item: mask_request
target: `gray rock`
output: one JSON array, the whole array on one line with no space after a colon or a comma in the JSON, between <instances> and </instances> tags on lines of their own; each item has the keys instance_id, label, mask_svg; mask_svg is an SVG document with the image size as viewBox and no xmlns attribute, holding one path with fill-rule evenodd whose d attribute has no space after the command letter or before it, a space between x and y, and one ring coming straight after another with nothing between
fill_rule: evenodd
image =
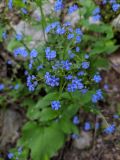
<instances>
[{"instance_id":1,"label":"gray rock","mask_svg":"<svg viewBox=\"0 0 120 160\"><path fill-rule=\"evenodd\" d=\"M120 31L120 13L112 22L112 24L115 28L116 30Z\"/></svg>"},{"instance_id":2,"label":"gray rock","mask_svg":"<svg viewBox=\"0 0 120 160\"><path fill-rule=\"evenodd\" d=\"M73 146L76 148L81 150L86 148L89 147L90 147L92 140L92 136L89 132L85 132L83 130L80 134L79 138L78 138L73 141Z\"/></svg>"}]
</instances>

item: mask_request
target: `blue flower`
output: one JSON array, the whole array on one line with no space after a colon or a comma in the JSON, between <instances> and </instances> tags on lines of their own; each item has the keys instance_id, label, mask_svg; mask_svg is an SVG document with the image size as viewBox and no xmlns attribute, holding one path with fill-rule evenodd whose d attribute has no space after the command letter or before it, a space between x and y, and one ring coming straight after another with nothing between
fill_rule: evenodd
<instances>
[{"instance_id":1,"label":"blue flower","mask_svg":"<svg viewBox=\"0 0 120 160\"><path fill-rule=\"evenodd\" d=\"M8 8L11 10L13 7L13 0L9 0L8 3Z\"/></svg>"},{"instance_id":2,"label":"blue flower","mask_svg":"<svg viewBox=\"0 0 120 160\"><path fill-rule=\"evenodd\" d=\"M38 71L43 68L43 65L42 64L37 67L37 71Z\"/></svg>"},{"instance_id":3,"label":"blue flower","mask_svg":"<svg viewBox=\"0 0 120 160\"><path fill-rule=\"evenodd\" d=\"M73 121L74 124L77 125L81 122L80 121L78 116L74 116Z\"/></svg>"},{"instance_id":4,"label":"blue flower","mask_svg":"<svg viewBox=\"0 0 120 160\"><path fill-rule=\"evenodd\" d=\"M18 84L17 83L14 87L15 90L19 89L20 85Z\"/></svg>"},{"instance_id":5,"label":"blue flower","mask_svg":"<svg viewBox=\"0 0 120 160\"><path fill-rule=\"evenodd\" d=\"M119 119L120 118L119 115L115 114L113 116L114 119Z\"/></svg>"},{"instance_id":6,"label":"blue flower","mask_svg":"<svg viewBox=\"0 0 120 160\"><path fill-rule=\"evenodd\" d=\"M79 135L75 134L73 134L71 135L72 139L78 139L79 137Z\"/></svg>"},{"instance_id":7,"label":"blue flower","mask_svg":"<svg viewBox=\"0 0 120 160\"><path fill-rule=\"evenodd\" d=\"M84 88L84 86L80 79L76 78L74 79L73 79L71 84L68 84L67 89L68 92L75 92L76 90L80 90Z\"/></svg>"},{"instance_id":8,"label":"blue flower","mask_svg":"<svg viewBox=\"0 0 120 160\"><path fill-rule=\"evenodd\" d=\"M98 14L93 16L92 17L93 21L95 22L100 21L101 17L102 16Z\"/></svg>"},{"instance_id":9,"label":"blue flower","mask_svg":"<svg viewBox=\"0 0 120 160\"><path fill-rule=\"evenodd\" d=\"M7 39L7 32L5 30L2 34L2 37L4 40Z\"/></svg>"},{"instance_id":10,"label":"blue flower","mask_svg":"<svg viewBox=\"0 0 120 160\"><path fill-rule=\"evenodd\" d=\"M33 49L32 50L30 53L30 57L32 58L36 58L38 54L37 50Z\"/></svg>"},{"instance_id":11,"label":"blue flower","mask_svg":"<svg viewBox=\"0 0 120 160\"><path fill-rule=\"evenodd\" d=\"M61 61L62 68L68 71L69 70L71 69L72 63L67 60L65 61Z\"/></svg>"},{"instance_id":12,"label":"blue flower","mask_svg":"<svg viewBox=\"0 0 120 160\"><path fill-rule=\"evenodd\" d=\"M63 5L62 0L57 0L55 3L54 8L55 13L56 12L61 11L61 10L63 7Z\"/></svg>"},{"instance_id":13,"label":"blue flower","mask_svg":"<svg viewBox=\"0 0 120 160\"><path fill-rule=\"evenodd\" d=\"M56 30L56 33L60 35L61 35L65 33L65 29L63 28L60 27L62 26L58 26Z\"/></svg>"},{"instance_id":14,"label":"blue flower","mask_svg":"<svg viewBox=\"0 0 120 160\"><path fill-rule=\"evenodd\" d=\"M30 92L34 91L36 86L37 86L38 82L37 84L36 77L33 75L28 75L27 80L27 86Z\"/></svg>"},{"instance_id":15,"label":"blue flower","mask_svg":"<svg viewBox=\"0 0 120 160\"><path fill-rule=\"evenodd\" d=\"M0 91L1 91L5 88L4 84L0 84Z\"/></svg>"},{"instance_id":16,"label":"blue flower","mask_svg":"<svg viewBox=\"0 0 120 160\"><path fill-rule=\"evenodd\" d=\"M89 59L89 55L87 54L86 53L84 57L86 58L84 59Z\"/></svg>"},{"instance_id":17,"label":"blue flower","mask_svg":"<svg viewBox=\"0 0 120 160\"><path fill-rule=\"evenodd\" d=\"M23 14L27 14L28 12L26 8L21 8L21 10Z\"/></svg>"},{"instance_id":18,"label":"blue flower","mask_svg":"<svg viewBox=\"0 0 120 160\"><path fill-rule=\"evenodd\" d=\"M107 128L104 129L104 132L107 134L111 134L115 132L115 128L116 129L114 124L110 124Z\"/></svg>"},{"instance_id":19,"label":"blue flower","mask_svg":"<svg viewBox=\"0 0 120 160\"><path fill-rule=\"evenodd\" d=\"M80 50L80 48L78 47L76 47L76 52L79 52Z\"/></svg>"},{"instance_id":20,"label":"blue flower","mask_svg":"<svg viewBox=\"0 0 120 160\"><path fill-rule=\"evenodd\" d=\"M49 72L46 72L45 77L44 75L45 81L45 83L50 86L52 87L59 86L59 78L56 77L51 75Z\"/></svg>"},{"instance_id":21,"label":"blue flower","mask_svg":"<svg viewBox=\"0 0 120 160\"><path fill-rule=\"evenodd\" d=\"M68 34L67 39L69 40L73 38L74 38L74 34L70 34L72 33Z\"/></svg>"},{"instance_id":22,"label":"blue flower","mask_svg":"<svg viewBox=\"0 0 120 160\"><path fill-rule=\"evenodd\" d=\"M75 3L74 5L69 7L68 12L68 14L70 14L77 10L78 8L78 7Z\"/></svg>"},{"instance_id":23,"label":"blue flower","mask_svg":"<svg viewBox=\"0 0 120 160\"><path fill-rule=\"evenodd\" d=\"M87 131L89 131L91 128L90 122L85 122L84 126L84 130Z\"/></svg>"},{"instance_id":24,"label":"blue flower","mask_svg":"<svg viewBox=\"0 0 120 160\"><path fill-rule=\"evenodd\" d=\"M97 83L101 82L102 78L99 74L95 75L94 74L93 80Z\"/></svg>"},{"instance_id":25,"label":"blue flower","mask_svg":"<svg viewBox=\"0 0 120 160\"><path fill-rule=\"evenodd\" d=\"M8 155L7 155L9 159L11 159L15 156L14 155L13 153L8 153Z\"/></svg>"},{"instance_id":26,"label":"blue flower","mask_svg":"<svg viewBox=\"0 0 120 160\"><path fill-rule=\"evenodd\" d=\"M94 9L92 13L94 15L101 13L100 12L100 8L98 7Z\"/></svg>"},{"instance_id":27,"label":"blue flower","mask_svg":"<svg viewBox=\"0 0 120 160\"><path fill-rule=\"evenodd\" d=\"M66 81L67 80L70 80L74 77L71 75L67 75L69 76L65 76Z\"/></svg>"},{"instance_id":28,"label":"blue flower","mask_svg":"<svg viewBox=\"0 0 120 160\"><path fill-rule=\"evenodd\" d=\"M90 63L85 61L86 62L82 62L82 64L81 64L83 69L88 69L90 65Z\"/></svg>"},{"instance_id":29,"label":"blue flower","mask_svg":"<svg viewBox=\"0 0 120 160\"><path fill-rule=\"evenodd\" d=\"M99 122L96 122L95 125L95 129L98 130L100 126Z\"/></svg>"},{"instance_id":30,"label":"blue flower","mask_svg":"<svg viewBox=\"0 0 120 160\"><path fill-rule=\"evenodd\" d=\"M18 151L19 156L22 152L22 147L19 147L18 150Z\"/></svg>"},{"instance_id":31,"label":"blue flower","mask_svg":"<svg viewBox=\"0 0 120 160\"><path fill-rule=\"evenodd\" d=\"M99 102L98 101L103 99L102 91L100 89L98 90L97 90L95 94L93 94L92 98L92 102L95 103Z\"/></svg>"},{"instance_id":32,"label":"blue flower","mask_svg":"<svg viewBox=\"0 0 120 160\"><path fill-rule=\"evenodd\" d=\"M77 35L83 35L83 34L80 28L76 28L75 31Z\"/></svg>"},{"instance_id":33,"label":"blue flower","mask_svg":"<svg viewBox=\"0 0 120 160\"><path fill-rule=\"evenodd\" d=\"M81 37L80 36L76 36L76 43L82 42L81 41Z\"/></svg>"},{"instance_id":34,"label":"blue flower","mask_svg":"<svg viewBox=\"0 0 120 160\"><path fill-rule=\"evenodd\" d=\"M16 35L16 39L19 41L21 41L23 37L24 36L20 33L17 33Z\"/></svg>"},{"instance_id":35,"label":"blue flower","mask_svg":"<svg viewBox=\"0 0 120 160\"><path fill-rule=\"evenodd\" d=\"M51 104L52 109L55 110L59 110L61 107L60 101L52 101Z\"/></svg>"},{"instance_id":36,"label":"blue flower","mask_svg":"<svg viewBox=\"0 0 120 160\"><path fill-rule=\"evenodd\" d=\"M112 5L112 8L114 12L118 11L120 7L120 4L115 3L115 4Z\"/></svg>"},{"instance_id":37,"label":"blue flower","mask_svg":"<svg viewBox=\"0 0 120 160\"><path fill-rule=\"evenodd\" d=\"M50 47L47 47L45 51L46 53L46 57L49 61L54 59L56 56L56 51L53 50L51 51Z\"/></svg>"}]
</instances>

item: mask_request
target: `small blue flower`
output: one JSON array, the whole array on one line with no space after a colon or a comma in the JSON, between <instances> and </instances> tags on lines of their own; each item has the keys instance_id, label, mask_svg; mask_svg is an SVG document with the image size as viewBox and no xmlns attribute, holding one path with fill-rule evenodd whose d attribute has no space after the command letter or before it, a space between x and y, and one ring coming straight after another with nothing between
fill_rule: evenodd
<instances>
[{"instance_id":1,"label":"small blue flower","mask_svg":"<svg viewBox=\"0 0 120 160\"><path fill-rule=\"evenodd\" d=\"M17 33L16 35L16 39L19 41L21 41L23 37L24 36L20 33Z\"/></svg>"},{"instance_id":2,"label":"small blue flower","mask_svg":"<svg viewBox=\"0 0 120 160\"><path fill-rule=\"evenodd\" d=\"M43 68L43 65L42 64L37 67L37 71L38 71Z\"/></svg>"},{"instance_id":3,"label":"small blue flower","mask_svg":"<svg viewBox=\"0 0 120 160\"><path fill-rule=\"evenodd\" d=\"M116 129L114 124L110 124L107 128L104 129L104 132L107 134L111 134L115 132L115 128Z\"/></svg>"},{"instance_id":4,"label":"small blue flower","mask_svg":"<svg viewBox=\"0 0 120 160\"><path fill-rule=\"evenodd\" d=\"M71 14L78 9L78 7L75 3L74 5L69 7L68 12L68 14Z\"/></svg>"},{"instance_id":5,"label":"small blue flower","mask_svg":"<svg viewBox=\"0 0 120 160\"><path fill-rule=\"evenodd\" d=\"M61 107L60 101L52 101L51 104L52 109L55 110L59 110Z\"/></svg>"},{"instance_id":6,"label":"small blue flower","mask_svg":"<svg viewBox=\"0 0 120 160\"><path fill-rule=\"evenodd\" d=\"M78 139L79 137L79 135L75 134L73 134L71 135L72 139Z\"/></svg>"},{"instance_id":7,"label":"small blue flower","mask_svg":"<svg viewBox=\"0 0 120 160\"><path fill-rule=\"evenodd\" d=\"M27 14L28 12L26 8L21 8L21 10L23 14Z\"/></svg>"},{"instance_id":8,"label":"small blue flower","mask_svg":"<svg viewBox=\"0 0 120 160\"><path fill-rule=\"evenodd\" d=\"M81 64L83 69L88 69L90 65L90 63L85 61L86 62L82 62L82 64Z\"/></svg>"},{"instance_id":9,"label":"small blue flower","mask_svg":"<svg viewBox=\"0 0 120 160\"><path fill-rule=\"evenodd\" d=\"M54 59L55 57L56 59L56 51L53 50L51 51L50 47L47 47L45 51L46 53L46 57L49 61Z\"/></svg>"},{"instance_id":10,"label":"small blue flower","mask_svg":"<svg viewBox=\"0 0 120 160\"><path fill-rule=\"evenodd\" d=\"M76 47L76 52L79 52L80 50L80 48L78 47Z\"/></svg>"},{"instance_id":11,"label":"small blue flower","mask_svg":"<svg viewBox=\"0 0 120 160\"><path fill-rule=\"evenodd\" d=\"M89 55L87 54L86 53L84 57L86 58L84 59L89 59Z\"/></svg>"},{"instance_id":12,"label":"small blue flower","mask_svg":"<svg viewBox=\"0 0 120 160\"><path fill-rule=\"evenodd\" d=\"M5 30L2 34L2 37L5 41L7 38L7 32Z\"/></svg>"},{"instance_id":13,"label":"small blue flower","mask_svg":"<svg viewBox=\"0 0 120 160\"><path fill-rule=\"evenodd\" d=\"M109 89L109 85L108 84L104 84L104 89L107 91Z\"/></svg>"},{"instance_id":14,"label":"small blue flower","mask_svg":"<svg viewBox=\"0 0 120 160\"><path fill-rule=\"evenodd\" d=\"M95 22L100 21L101 17L102 16L98 14L93 16L92 17L93 21Z\"/></svg>"},{"instance_id":15,"label":"small blue flower","mask_svg":"<svg viewBox=\"0 0 120 160\"><path fill-rule=\"evenodd\" d=\"M1 91L5 88L4 84L0 84L0 91Z\"/></svg>"},{"instance_id":16,"label":"small blue flower","mask_svg":"<svg viewBox=\"0 0 120 160\"><path fill-rule=\"evenodd\" d=\"M81 36L76 36L76 43L82 42L81 41Z\"/></svg>"},{"instance_id":17,"label":"small blue flower","mask_svg":"<svg viewBox=\"0 0 120 160\"><path fill-rule=\"evenodd\" d=\"M80 28L76 28L75 31L77 35L83 35L83 34Z\"/></svg>"},{"instance_id":18,"label":"small blue flower","mask_svg":"<svg viewBox=\"0 0 120 160\"><path fill-rule=\"evenodd\" d=\"M77 125L81 122L80 121L78 116L74 116L73 121L74 124Z\"/></svg>"},{"instance_id":19,"label":"small blue flower","mask_svg":"<svg viewBox=\"0 0 120 160\"><path fill-rule=\"evenodd\" d=\"M115 4L112 5L112 8L114 12L118 11L120 8L120 4L115 3Z\"/></svg>"},{"instance_id":20,"label":"small blue flower","mask_svg":"<svg viewBox=\"0 0 120 160\"><path fill-rule=\"evenodd\" d=\"M97 75L94 75L93 80L97 83L101 82L102 78L99 74L95 74Z\"/></svg>"},{"instance_id":21,"label":"small blue flower","mask_svg":"<svg viewBox=\"0 0 120 160\"><path fill-rule=\"evenodd\" d=\"M69 70L71 69L72 64L73 63L69 62L69 60L65 60L67 61L61 61L62 68L68 71Z\"/></svg>"},{"instance_id":22,"label":"small blue flower","mask_svg":"<svg viewBox=\"0 0 120 160\"><path fill-rule=\"evenodd\" d=\"M100 8L98 7L94 9L92 13L94 15L101 13L100 12Z\"/></svg>"},{"instance_id":23,"label":"small blue flower","mask_svg":"<svg viewBox=\"0 0 120 160\"><path fill-rule=\"evenodd\" d=\"M14 155L13 153L8 153L8 155L7 155L9 159L11 159L15 156Z\"/></svg>"},{"instance_id":24,"label":"small blue flower","mask_svg":"<svg viewBox=\"0 0 120 160\"><path fill-rule=\"evenodd\" d=\"M114 119L119 119L120 118L119 115L115 114L113 116Z\"/></svg>"},{"instance_id":25,"label":"small blue flower","mask_svg":"<svg viewBox=\"0 0 120 160\"><path fill-rule=\"evenodd\" d=\"M98 89L95 94L92 95L92 101L93 103L97 103L98 101L103 99L102 91L99 89Z\"/></svg>"},{"instance_id":26,"label":"small blue flower","mask_svg":"<svg viewBox=\"0 0 120 160\"><path fill-rule=\"evenodd\" d=\"M74 38L74 34L70 34L72 33L68 34L67 39L69 40Z\"/></svg>"},{"instance_id":27,"label":"small blue flower","mask_svg":"<svg viewBox=\"0 0 120 160\"><path fill-rule=\"evenodd\" d=\"M14 87L15 90L19 89L20 85L18 84L17 83Z\"/></svg>"},{"instance_id":28,"label":"small blue flower","mask_svg":"<svg viewBox=\"0 0 120 160\"><path fill-rule=\"evenodd\" d=\"M67 75L69 76L65 76L66 81L67 80L70 80L74 77L71 75Z\"/></svg>"},{"instance_id":29,"label":"small blue flower","mask_svg":"<svg viewBox=\"0 0 120 160\"><path fill-rule=\"evenodd\" d=\"M57 12L62 10L63 6L62 0L57 0L55 3L54 7L54 11Z\"/></svg>"},{"instance_id":30,"label":"small blue flower","mask_svg":"<svg viewBox=\"0 0 120 160\"><path fill-rule=\"evenodd\" d=\"M86 73L83 71L81 71L77 73L78 76L82 76Z\"/></svg>"},{"instance_id":31,"label":"small blue flower","mask_svg":"<svg viewBox=\"0 0 120 160\"><path fill-rule=\"evenodd\" d=\"M87 131L89 131L91 128L90 122L85 122L84 126L84 130Z\"/></svg>"},{"instance_id":32,"label":"small blue flower","mask_svg":"<svg viewBox=\"0 0 120 160\"><path fill-rule=\"evenodd\" d=\"M19 156L22 152L22 147L19 147L18 150L18 151Z\"/></svg>"},{"instance_id":33,"label":"small blue flower","mask_svg":"<svg viewBox=\"0 0 120 160\"><path fill-rule=\"evenodd\" d=\"M33 49L32 50L30 53L30 57L32 58L36 58L38 54L37 50Z\"/></svg>"},{"instance_id":34,"label":"small blue flower","mask_svg":"<svg viewBox=\"0 0 120 160\"><path fill-rule=\"evenodd\" d=\"M8 8L11 10L13 7L13 0L9 0L8 3Z\"/></svg>"}]
</instances>

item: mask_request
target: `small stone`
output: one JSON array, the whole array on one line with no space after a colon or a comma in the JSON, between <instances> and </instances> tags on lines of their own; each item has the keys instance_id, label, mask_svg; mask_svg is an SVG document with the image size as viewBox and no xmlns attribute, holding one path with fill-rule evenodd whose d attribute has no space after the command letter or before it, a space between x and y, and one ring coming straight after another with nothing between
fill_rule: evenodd
<instances>
[{"instance_id":1,"label":"small stone","mask_svg":"<svg viewBox=\"0 0 120 160\"><path fill-rule=\"evenodd\" d=\"M80 134L79 138L78 138L73 141L73 146L76 148L82 150L80 149L84 149L90 147L92 140L92 136L89 132L85 132L83 130Z\"/></svg>"}]
</instances>

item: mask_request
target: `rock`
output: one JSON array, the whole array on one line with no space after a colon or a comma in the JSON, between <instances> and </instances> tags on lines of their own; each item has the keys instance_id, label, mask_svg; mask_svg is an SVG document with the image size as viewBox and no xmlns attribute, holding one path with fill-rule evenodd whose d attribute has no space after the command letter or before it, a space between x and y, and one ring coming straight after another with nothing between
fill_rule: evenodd
<instances>
[{"instance_id":1,"label":"rock","mask_svg":"<svg viewBox=\"0 0 120 160\"><path fill-rule=\"evenodd\" d=\"M85 132L83 130L80 134L80 137L74 140L73 142L73 146L76 148L82 150L80 149L84 149L90 147L92 140L92 136L89 132Z\"/></svg>"},{"instance_id":2,"label":"rock","mask_svg":"<svg viewBox=\"0 0 120 160\"><path fill-rule=\"evenodd\" d=\"M14 144L16 140L19 136L20 132L19 134L19 131L21 127L23 122L23 118L21 114L18 112L12 109L7 109L5 110L1 109L0 112L0 149L2 150L9 144Z\"/></svg>"},{"instance_id":3,"label":"rock","mask_svg":"<svg viewBox=\"0 0 120 160\"><path fill-rule=\"evenodd\" d=\"M120 13L112 22L112 24L115 28L116 30L120 31Z\"/></svg>"},{"instance_id":4,"label":"rock","mask_svg":"<svg viewBox=\"0 0 120 160\"><path fill-rule=\"evenodd\" d=\"M74 26L76 25L76 22L77 24L80 19L80 16L78 11L76 11L71 14L67 14L64 19L65 23L67 21L71 22L71 25Z\"/></svg>"}]
</instances>

